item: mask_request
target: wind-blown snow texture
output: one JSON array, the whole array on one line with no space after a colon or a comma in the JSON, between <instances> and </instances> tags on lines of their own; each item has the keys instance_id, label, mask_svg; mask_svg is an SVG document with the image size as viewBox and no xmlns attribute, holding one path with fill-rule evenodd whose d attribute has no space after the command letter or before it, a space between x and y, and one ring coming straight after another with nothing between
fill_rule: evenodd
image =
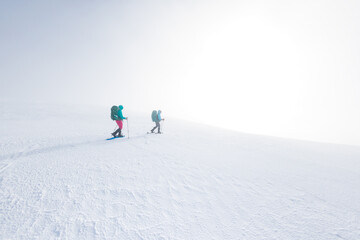
<instances>
[{"instance_id":1,"label":"wind-blown snow texture","mask_svg":"<svg viewBox=\"0 0 360 240\"><path fill-rule=\"evenodd\" d=\"M0 239L207 239L317 239L321 240L338 239L360 240L360 147L315 143L243 134L190 123L166 119L164 135L146 134L153 126L149 116L131 114L124 108L124 115L129 116L130 138L106 141L115 126L110 119L110 109L85 108L65 106L31 106L2 103L0 110Z\"/></svg>"}]
</instances>

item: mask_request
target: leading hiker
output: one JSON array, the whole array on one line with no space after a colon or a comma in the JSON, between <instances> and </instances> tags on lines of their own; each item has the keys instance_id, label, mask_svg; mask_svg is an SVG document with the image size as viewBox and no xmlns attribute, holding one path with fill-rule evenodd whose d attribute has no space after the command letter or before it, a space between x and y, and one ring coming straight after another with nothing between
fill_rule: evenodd
<instances>
[{"instance_id":1,"label":"leading hiker","mask_svg":"<svg viewBox=\"0 0 360 240\"><path fill-rule=\"evenodd\" d=\"M125 137L121 133L123 126L123 120L125 119L127 120L128 118L123 116L122 112L123 108L123 106L121 105L117 106L113 106L111 109L111 119L115 121L116 121L117 124L119 128L114 132L112 133L113 137Z\"/></svg>"},{"instance_id":2,"label":"leading hiker","mask_svg":"<svg viewBox=\"0 0 360 240\"><path fill-rule=\"evenodd\" d=\"M161 116L161 110L155 111L157 110L153 110L152 115L152 121L155 122L156 126L151 130L151 133L154 133L154 131L157 127L158 129L158 133L161 133L160 128L160 122L161 120L165 120L166 119L162 119Z\"/></svg>"}]
</instances>

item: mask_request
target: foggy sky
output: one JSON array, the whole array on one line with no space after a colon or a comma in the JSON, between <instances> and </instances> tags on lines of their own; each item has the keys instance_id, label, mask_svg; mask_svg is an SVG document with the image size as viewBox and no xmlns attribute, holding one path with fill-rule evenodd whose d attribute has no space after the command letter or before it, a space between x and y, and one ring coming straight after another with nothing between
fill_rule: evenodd
<instances>
[{"instance_id":1,"label":"foggy sky","mask_svg":"<svg viewBox=\"0 0 360 240\"><path fill-rule=\"evenodd\" d=\"M352 144L360 144L360 98L358 92L360 88L360 1L354 1L134 1L0 1L0 8L0 95L0 99L15 99L27 102L45 102L94 104L106 107L116 104L123 104L127 109L150 112L154 109L161 109L167 115L245 132L318 141Z\"/></svg>"}]
</instances>

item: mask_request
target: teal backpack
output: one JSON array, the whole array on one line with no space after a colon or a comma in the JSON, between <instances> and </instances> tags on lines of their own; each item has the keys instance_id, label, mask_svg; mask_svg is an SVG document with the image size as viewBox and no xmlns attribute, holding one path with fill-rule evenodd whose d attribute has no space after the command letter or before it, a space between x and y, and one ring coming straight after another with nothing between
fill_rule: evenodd
<instances>
[{"instance_id":1,"label":"teal backpack","mask_svg":"<svg viewBox=\"0 0 360 240\"><path fill-rule=\"evenodd\" d=\"M158 114L156 110L153 110L152 113L151 117L153 122L157 122L158 120Z\"/></svg>"},{"instance_id":2,"label":"teal backpack","mask_svg":"<svg viewBox=\"0 0 360 240\"><path fill-rule=\"evenodd\" d=\"M119 107L117 106L112 106L111 109L111 119L113 120L117 120L119 119L118 115Z\"/></svg>"}]
</instances>

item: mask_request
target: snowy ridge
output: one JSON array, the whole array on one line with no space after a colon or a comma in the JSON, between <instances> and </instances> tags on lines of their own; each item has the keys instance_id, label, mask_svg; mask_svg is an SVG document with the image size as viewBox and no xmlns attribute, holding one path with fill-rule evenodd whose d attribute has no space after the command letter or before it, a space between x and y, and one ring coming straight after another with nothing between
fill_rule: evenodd
<instances>
[{"instance_id":1,"label":"snowy ridge","mask_svg":"<svg viewBox=\"0 0 360 240\"><path fill-rule=\"evenodd\" d=\"M26 108L20 120L15 107L1 105L0 117L0 239L321 239L360 239L360 192L355 190L360 188L360 147L313 143L244 134L173 120L167 118L163 135L146 134L152 127L151 117L128 113L130 128L130 138L106 141L114 127L109 117L109 109L36 106Z\"/></svg>"}]
</instances>

